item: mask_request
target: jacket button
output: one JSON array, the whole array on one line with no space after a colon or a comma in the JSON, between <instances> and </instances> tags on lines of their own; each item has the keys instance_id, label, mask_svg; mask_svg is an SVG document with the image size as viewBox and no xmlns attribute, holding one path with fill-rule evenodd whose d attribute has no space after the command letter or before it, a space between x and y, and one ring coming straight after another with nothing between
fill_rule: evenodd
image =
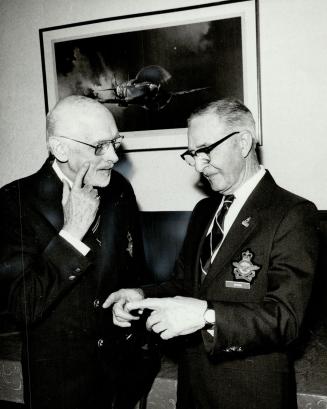
<instances>
[{"instance_id":1,"label":"jacket button","mask_svg":"<svg viewBox=\"0 0 327 409\"><path fill-rule=\"evenodd\" d=\"M97 343L98 347L101 348L103 346L104 342L104 340L100 338Z\"/></svg>"},{"instance_id":2,"label":"jacket button","mask_svg":"<svg viewBox=\"0 0 327 409\"><path fill-rule=\"evenodd\" d=\"M76 268L75 268L74 272L76 273L80 273L81 271L82 270L78 267Z\"/></svg>"},{"instance_id":3,"label":"jacket button","mask_svg":"<svg viewBox=\"0 0 327 409\"><path fill-rule=\"evenodd\" d=\"M100 306L100 302L99 299L95 299L93 303L94 307L94 308L98 308Z\"/></svg>"},{"instance_id":4,"label":"jacket button","mask_svg":"<svg viewBox=\"0 0 327 409\"><path fill-rule=\"evenodd\" d=\"M75 280L76 276L75 275L71 275L67 278L71 281Z\"/></svg>"}]
</instances>

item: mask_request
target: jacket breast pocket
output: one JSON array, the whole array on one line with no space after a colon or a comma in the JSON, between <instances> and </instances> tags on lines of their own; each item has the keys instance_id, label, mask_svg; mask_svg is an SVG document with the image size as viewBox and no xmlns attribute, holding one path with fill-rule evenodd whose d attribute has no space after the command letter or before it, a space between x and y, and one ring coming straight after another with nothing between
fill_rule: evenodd
<instances>
[{"instance_id":1,"label":"jacket breast pocket","mask_svg":"<svg viewBox=\"0 0 327 409\"><path fill-rule=\"evenodd\" d=\"M222 272L217 274L215 278L210 284L207 289L207 297L211 300L231 302L255 302L259 303L263 301L267 291L267 275L268 263L266 260L264 251L258 249L254 250L250 248L242 248L223 268Z\"/></svg>"}]
</instances>

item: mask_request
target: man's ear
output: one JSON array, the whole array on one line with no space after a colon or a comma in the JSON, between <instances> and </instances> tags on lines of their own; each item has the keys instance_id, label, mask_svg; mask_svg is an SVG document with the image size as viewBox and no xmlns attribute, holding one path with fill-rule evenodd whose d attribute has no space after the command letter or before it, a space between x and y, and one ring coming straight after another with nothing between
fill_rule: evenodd
<instances>
[{"instance_id":1,"label":"man's ear","mask_svg":"<svg viewBox=\"0 0 327 409\"><path fill-rule=\"evenodd\" d=\"M59 138L58 138L54 136L49 138L48 143L49 149L50 151L58 161L63 162L63 163L68 161L68 148L66 144Z\"/></svg>"},{"instance_id":2,"label":"man's ear","mask_svg":"<svg viewBox=\"0 0 327 409\"><path fill-rule=\"evenodd\" d=\"M244 159L245 158L249 155L249 154L253 145L253 139L251 134L250 131L249 131L246 130L241 132L240 137L241 153Z\"/></svg>"}]
</instances>

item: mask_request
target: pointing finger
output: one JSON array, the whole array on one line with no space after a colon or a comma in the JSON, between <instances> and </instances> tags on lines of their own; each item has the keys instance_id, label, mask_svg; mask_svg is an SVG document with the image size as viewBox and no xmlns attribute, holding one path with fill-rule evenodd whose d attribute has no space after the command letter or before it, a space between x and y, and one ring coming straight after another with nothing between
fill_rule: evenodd
<instances>
[{"instance_id":1,"label":"pointing finger","mask_svg":"<svg viewBox=\"0 0 327 409\"><path fill-rule=\"evenodd\" d=\"M120 300L121 296L122 295L118 292L113 292L115 293L111 293L107 299L105 301L102 306L103 308L107 308L111 306L114 303Z\"/></svg>"},{"instance_id":2,"label":"pointing finger","mask_svg":"<svg viewBox=\"0 0 327 409\"><path fill-rule=\"evenodd\" d=\"M90 165L89 162L84 162L77 173L75 179L74 183L72 188L81 188L83 184L83 180L88 170Z\"/></svg>"},{"instance_id":3,"label":"pointing finger","mask_svg":"<svg viewBox=\"0 0 327 409\"><path fill-rule=\"evenodd\" d=\"M128 302L125 307L125 310L129 311L143 309L141 310L148 308L146 309L156 310L161 309L163 305L163 300L158 298L148 298L143 300L137 301Z\"/></svg>"}]
</instances>

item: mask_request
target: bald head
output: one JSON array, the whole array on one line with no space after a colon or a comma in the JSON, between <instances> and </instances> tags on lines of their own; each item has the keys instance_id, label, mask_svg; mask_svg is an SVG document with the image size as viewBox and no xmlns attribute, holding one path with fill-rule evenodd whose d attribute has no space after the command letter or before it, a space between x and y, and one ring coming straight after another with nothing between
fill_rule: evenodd
<instances>
[{"instance_id":1,"label":"bald head","mask_svg":"<svg viewBox=\"0 0 327 409\"><path fill-rule=\"evenodd\" d=\"M115 121L111 113L105 106L94 100L83 96L69 96L59 101L47 117L47 142L48 148L56 159L62 171L69 179L73 181L81 166L86 162L90 164L86 179L91 186L105 186L109 183L111 170L114 165L118 160L114 145L111 141L115 140L115 146L117 146L117 138L120 139ZM99 148L103 146L106 148Z\"/></svg>"},{"instance_id":2,"label":"bald head","mask_svg":"<svg viewBox=\"0 0 327 409\"><path fill-rule=\"evenodd\" d=\"M51 111L47 114L47 142L51 136L54 136L70 134L83 135L89 131L93 124L93 122L99 120L107 124L109 128L115 121L109 110L103 105L93 99L82 96L77 96L73 95L60 100Z\"/></svg>"}]
</instances>

